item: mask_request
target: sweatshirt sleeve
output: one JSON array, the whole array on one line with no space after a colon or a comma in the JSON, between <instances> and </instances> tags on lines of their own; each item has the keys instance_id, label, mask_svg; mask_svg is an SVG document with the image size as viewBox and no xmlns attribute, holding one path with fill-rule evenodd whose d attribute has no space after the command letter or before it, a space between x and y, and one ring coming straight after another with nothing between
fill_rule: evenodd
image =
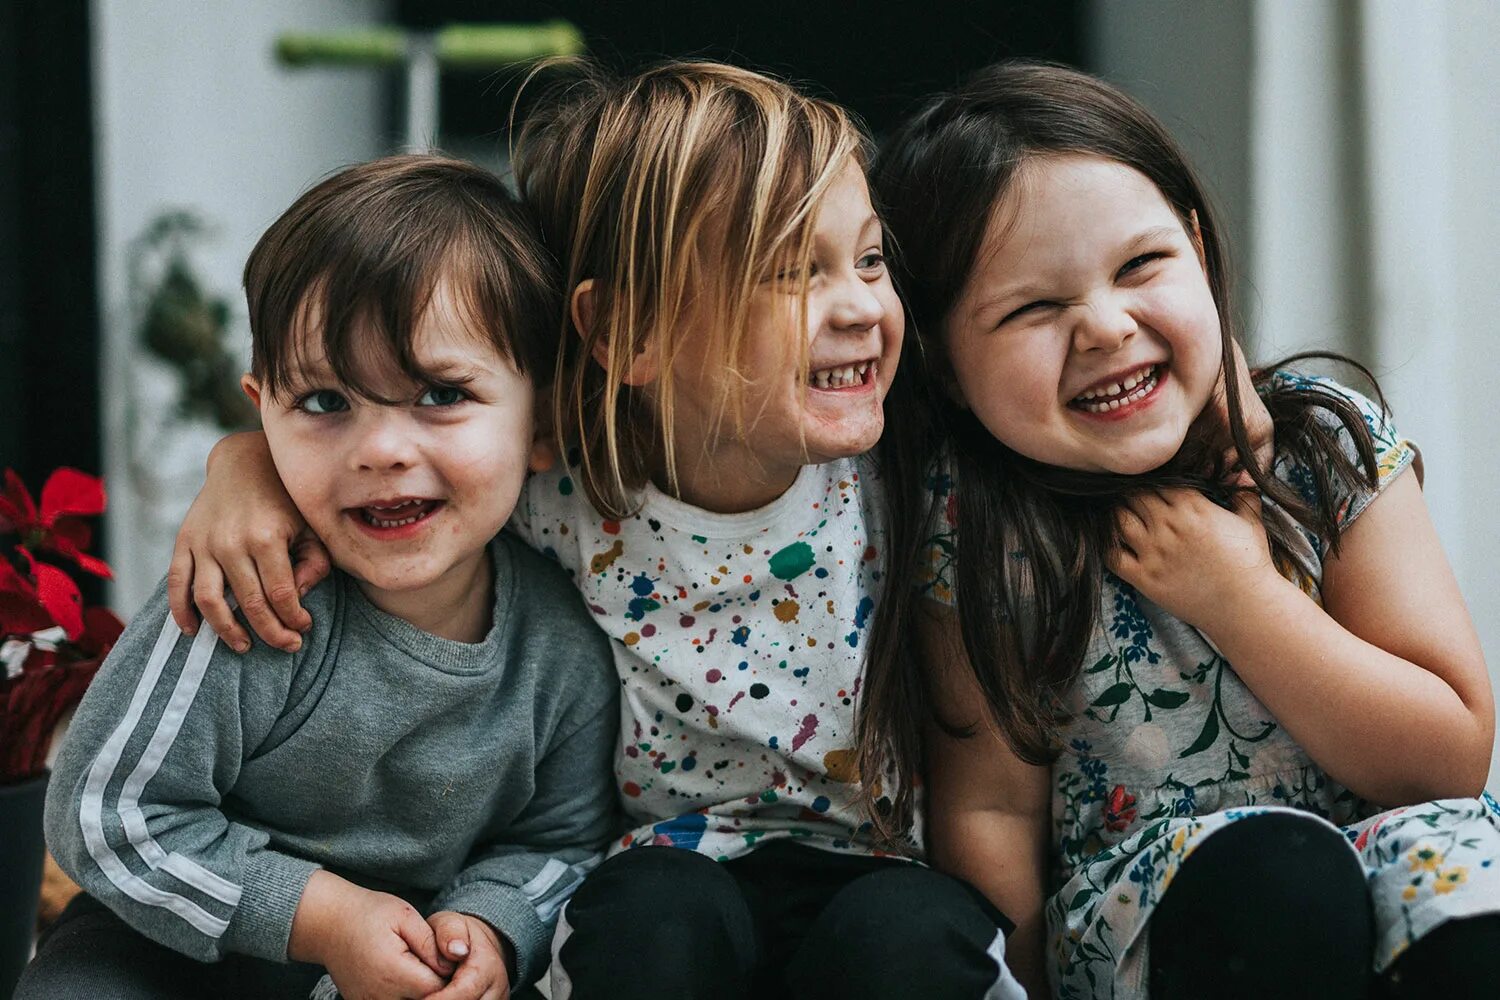
<instances>
[{"instance_id":1,"label":"sweatshirt sleeve","mask_svg":"<svg viewBox=\"0 0 1500 1000\"><path fill-rule=\"evenodd\" d=\"M242 657L228 651L207 626L195 637L183 636L169 616L162 586L119 639L82 701L64 741L50 782L45 819L48 845L61 867L84 889L149 938L198 960L214 961L233 951L284 962L292 919L307 881L317 864L268 849L266 832L226 816L224 797L235 784L243 759L259 745L284 705L292 673L292 657L258 644Z\"/></svg>"},{"instance_id":2,"label":"sweatshirt sleeve","mask_svg":"<svg viewBox=\"0 0 1500 1000\"><path fill-rule=\"evenodd\" d=\"M553 744L537 767L535 793L525 809L501 835L477 847L469 863L435 899L431 909L460 911L485 920L511 942L516 952L517 971L513 989L532 982L548 967L552 934L559 911L587 873L599 862L606 842L619 831L612 763L618 725L618 699L612 695L580 726Z\"/></svg>"}]
</instances>

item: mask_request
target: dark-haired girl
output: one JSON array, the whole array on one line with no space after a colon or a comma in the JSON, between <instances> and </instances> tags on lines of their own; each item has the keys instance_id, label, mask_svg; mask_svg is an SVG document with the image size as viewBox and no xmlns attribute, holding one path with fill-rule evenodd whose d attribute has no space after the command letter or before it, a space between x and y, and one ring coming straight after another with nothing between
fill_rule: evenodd
<instances>
[{"instance_id":1,"label":"dark-haired girl","mask_svg":"<svg viewBox=\"0 0 1500 1000\"><path fill-rule=\"evenodd\" d=\"M923 108L890 141L875 174L904 260L904 290L924 350L904 363L883 447L896 516L892 573L925 577L927 601L888 593L867 678L866 753L889 753L902 776L926 768L931 859L977 884L1020 923L1010 949L1017 965L1023 935L1046 936L1046 971L1060 997L1490 996L1500 978L1500 806L1482 791L1494 737L1494 705L1480 646L1422 498L1419 455L1381 406L1338 383L1281 365L1246 372L1235 347L1222 236L1199 184L1166 130L1129 97L1089 76L1049 65L997 66ZM1269 445L1258 452L1248 413L1269 414ZM912 701L931 706L925 734L903 723Z\"/></svg>"}]
</instances>

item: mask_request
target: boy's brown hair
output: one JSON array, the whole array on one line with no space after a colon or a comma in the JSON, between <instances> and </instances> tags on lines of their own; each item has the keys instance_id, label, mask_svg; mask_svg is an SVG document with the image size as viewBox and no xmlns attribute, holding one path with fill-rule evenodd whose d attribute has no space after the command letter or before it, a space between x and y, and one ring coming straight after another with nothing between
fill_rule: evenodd
<instances>
[{"instance_id":1,"label":"boy's brown hair","mask_svg":"<svg viewBox=\"0 0 1500 1000\"><path fill-rule=\"evenodd\" d=\"M468 162L435 155L408 155L383 158L340 171L305 193L265 231L248 258L243 276L252 334L252 374L276 398L297 387L292 376L319 346L339 383L366 398L385 403L369 382L371 360L392 364L416 383L443 383L422 370L413 353L413 336L438 282L446 279L473 326L536 385L546 385L554 362L560 305L554 263L542 247L533 218L492 173ZM296 328L310 320L320 335L299 338Z\"/></svg>"}]
</instances>

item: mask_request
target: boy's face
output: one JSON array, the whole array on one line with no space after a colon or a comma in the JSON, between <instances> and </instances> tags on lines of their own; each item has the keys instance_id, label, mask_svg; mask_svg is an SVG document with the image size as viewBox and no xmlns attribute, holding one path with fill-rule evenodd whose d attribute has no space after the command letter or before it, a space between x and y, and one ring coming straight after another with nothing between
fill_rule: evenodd
<instances>
[{"instance_id":1,"label":"boy's face","mask_svg":"<svg viewBox=\"0 0 1500 1000\"><path fill-rule=\"evenodd\" d=\"M304 340L306 365L292 373L289 392L276 399L246 375L244 389L258 405L271 453L281 479L302 516L327 546L335 564L361 581L378 606L381 591L394 597L467 577L514 509L527 469L543 459L533 440L533 385L467 320L447 283L440 282L418 326L412 349L419 367L443 381L431 385L413 383L387 361L369 375L372 390L396 403L388 405L364 399L340 386L321 354L320 336ZM310 331L298 329L294 336L307 339Z\"/></svg>"}]
</instances>

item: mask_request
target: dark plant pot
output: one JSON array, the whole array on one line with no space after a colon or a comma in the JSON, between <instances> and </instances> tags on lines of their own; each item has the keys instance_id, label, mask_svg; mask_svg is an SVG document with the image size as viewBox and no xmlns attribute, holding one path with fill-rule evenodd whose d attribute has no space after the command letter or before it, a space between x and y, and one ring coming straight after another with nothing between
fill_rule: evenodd
<instances>
[{"instance_id":1,"label":"dark plant pot","mask_svg":"<svg viewBox=\"0 0 1500 1000\"><path fill-rule=\"evenodd\" d=\"M42 819L48 776L44 775L15 784L0 786L0 998L10 997L29 957L36 926L38 904L45 853Z\"/></svg>"}]
</instances>

